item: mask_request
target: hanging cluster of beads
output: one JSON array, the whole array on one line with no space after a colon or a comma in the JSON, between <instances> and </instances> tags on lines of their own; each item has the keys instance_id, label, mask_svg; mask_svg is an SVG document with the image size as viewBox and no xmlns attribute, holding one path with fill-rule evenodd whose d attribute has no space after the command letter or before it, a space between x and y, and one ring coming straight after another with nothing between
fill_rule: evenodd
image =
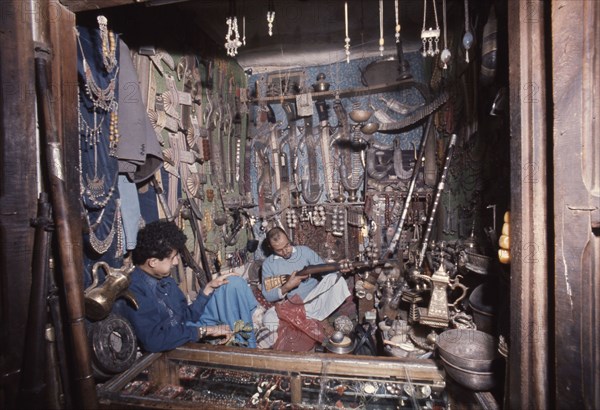
<instances>
[{"instance_id":1,"label":"hanging cluster of beads","mask_svg":"<svg viewBox=\"0 0 600 410\"><path fill-rule=\"evenodd\" d=\"M295 229L297 226L298 222L298 218L295 210L293 209L289 209L286 214L286 223L289 229Z\"/></svg>"},{"instance_id":2,"label":"hanging cluster of beads","mask_svg":"<svg viewBox=\"0 0 600 410\"><path fill-rule=\"evenodd\" d=\"M228 31L225 37L226 41L225 46L228 55L233 57L233 56L237 55L237 49L243 44L240 40L239 32L238 28L237 17L227 17L226 22L228 27Z\"/></svg>"},{"instance_id":3,"label":"hanging cluster of beads","mask_svg":"<svg viewBox=\"0 0 600 410\"><path fill-rule=\"evenodd\" d=\"M435 0L432 0L434 13L435 23L436 26L435 29L431 27L428 29L426 29L427 14L427 0L424 0L424 6L423 23L421 35L422 42L423 46L422 55L424 57L432 57L440 53L439 47L440 29L438 21L437 11L436 4Z\"/></svg>"},{"instance_id":4,"label":"hanging cluster of beads","mask_svg":"<svg viewBox=\"0 0 600 410\"><path fill-rule=\"evenodd\" d=\"M323 205L316 205L313 212L312 217L312 224L315 226L325 226L326 221L326 217L325 208Z\"/></svg>"},{"instance_id":5,"label":"hanging cluster of beads","mask_svg":"<svg viewBox=\"0 0 600 410\"><path fill-rule=\"evenodd\" d=\"M108 29L107 24L108 22L105 16L101 15L97 17L97 23L98 21L102 45L102 54L103 62L107 72L112 72L117 65L116 48L116 39L114 33Z\"/></svg>"},{"instance_id":6,"label":"hanging cluster of beads","mask_svg":"<svg viewBox=\"0 0 600 410\"><path fill-rule=\"evenodd\" d=\"M118 144L119 142L120 136L118 128L118 115L116 111L112 111L110 114L109 133L109 155L115 157L116 157Z\"/></svg>"},{"instance_id":7,"label":"hanging cluster of beads","mask_svg":"<svg viewBox=\"0 0 600 410\"><path fill-rule=\"evenodd\" d=\"M331 219L331 223L332 235L339 237L343 236L345 231L345 223L346 225L345 217L344 208L334 207L332 213Z\"/></svg>"},{"instance_id":8,"label":"hanging cluster of beads","mask_svg":"<svg viewBox=\"0 0 600 410\"><path fill-rule=\"evenodd\" d=\"M300 221L303 222L307 222L311 220L311 216L308 210L307 206L302 206L301 211L299 218Z\"/></svg>"}]
</instances>

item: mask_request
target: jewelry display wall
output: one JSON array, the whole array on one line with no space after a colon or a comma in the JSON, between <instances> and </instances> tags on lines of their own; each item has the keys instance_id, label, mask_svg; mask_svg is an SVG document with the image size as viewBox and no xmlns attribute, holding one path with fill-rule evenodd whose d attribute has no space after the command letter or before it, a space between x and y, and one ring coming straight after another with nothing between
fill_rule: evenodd
<instances>
[{"instance_id":1,"label":"jewelry display wall","mask_svg":"<svg viewBox=\"0 0 600 410\"><path fill-rule=\"evenodd\" d=\"M82 211L87 225L87 238L92 252L101 255L113 250L113 257L119 258L123 253L123 248L118 183L118 163L116 157L116 148L120 137L117 125L118 115L118 37L106 27L106 18L98 17L99 29L83 27L79 27L77 35L78 51L79 105L78 109L80 140L80 159Z\"/></svg>"}]
</instances>

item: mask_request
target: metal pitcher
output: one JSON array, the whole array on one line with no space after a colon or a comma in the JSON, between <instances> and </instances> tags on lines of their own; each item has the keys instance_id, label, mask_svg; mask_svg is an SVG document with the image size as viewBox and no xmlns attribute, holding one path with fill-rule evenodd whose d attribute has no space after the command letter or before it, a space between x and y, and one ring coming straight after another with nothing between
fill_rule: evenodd
<instances>
[{"instance_id":1,"label":"metal pitcher","mask_svg":"<svg viewBox=\"0 0 600 410\"><path fill-rule=\"evenodd\" d=\"M101 320L107 317L111 311L116 299L120 297L124 297L137 309L139 307L134 297L128 290L130 283L130 274L134 268L133 264L128 263L117 269L110 266L105 262L101 261L94 264L92 271L93 282L84 292L86 316L92 320ZM106 273L105 279L103 283L99 285L98 268L103 268Z\"/></svg>"}]
</instances>

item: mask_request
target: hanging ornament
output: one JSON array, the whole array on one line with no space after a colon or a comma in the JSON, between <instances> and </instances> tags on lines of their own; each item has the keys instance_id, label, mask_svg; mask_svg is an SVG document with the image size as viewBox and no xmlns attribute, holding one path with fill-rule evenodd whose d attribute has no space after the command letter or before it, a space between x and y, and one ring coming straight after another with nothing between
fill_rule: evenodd
<instances>
[{"instance_id":1,"label":"hanging ornament","mask_svg":"<svg viewBox=\"0 0 600 410\"><path fill-rule=\"evenodd\" d=\"M228 27L228 31L225 38L226 40L225 47L229 56L233 56L237 55L237 49L243 44L240 40L237 21L237 19L234 15L234 17L227 17L226 22Z\"/></svg>"},{"instance_id":2,"label":"hanging ornament","mask_svg":"<svg viewBox=\"0 0 600 410\"><path fill-rule=\"evenodd\" d=\"M274 5L272 0L270 0L268 5L267 18L268 28L268 32L269 36L272 36L273 32L272 30L275 17Z\"/></svg>"},{"instance_id":3,"label":"hanging ornament","mask_svg":"<svg viewBox=\"0 0 600 410\"><path fill-rule=\"evenodd\" d=\"M379 46L380 56L383 56L384 46L383 25L383 0L379 0L379 19L380 31Z\"/></svg>"},{"instance_id":4,"label":"hanging ornament","mask_svg":"<svg viewBox=\"0 0 600 410\"><path fill-rule=\"evenodd\" d=\"M400 31L401 27L399 21L399 1L395 0L395 42L398 43L400 42Z\"/></svg>"},{"instance_id":5,"label":"hanging ornament","mask_svg":"<svg viewBox=\"0 0 600 410\"><path fill-rule=\"evenodd\" d=\"M440 58L443 64L443 69L447 69L448 68L448 64L451 59L451 53L447 45L447 30L446 7L446 0L443 0L443 14L444 36L444 48L441 53Z\"/></svg>"},{"instance_id":6,"label":"hanging ornament","mask_svg":"<svg viewBox=\"0 0 600 410\"><path fill-rule=\"evenodd\" d=\"M245 16L243 16L243 26L242 41L242 45L246 46L246 31Z\"/></svg>"},{"instance_id":7,"label":"hanging ornament","mask_svg":"<svg viewBox=\"0 0 600 410\"><path fill-rule=\"evenodd\" d=\"M463 46L466 50L465 55L465 61L469 64L469 49L472 47L474 39L473 35L470 30L469 7L468 0L464 0L465 14L465 34L463 35L462 42Z\"/></svg>"},{"instance_id":8,"label":"hanging ornament","mask_svg":"<svg viewBox=\"0 0 600 410\"><path fill-rule=\"evenodd\" d=\"M345 27L345 45L344 45L347 64L350 60L350 40L348 26L348 2L346 1L344 5Z\"/></svg>"},{"instance_id":9,"label":"hanging ornament","mask_svg":"<svg viewBox=\"0 0 600 410\"><path fill-rule=\"evenodd\" d=\"M110 73L114 70L117 65L116 46L116 39L114 33L107 28L108 21L106 17L100 14L97 18L101 40L102 58L104 66L107 72Z\"/></svg>"},{"instance_id":10,"label":"hanging ornament","mask_svg":"<svg viewBox=\"0 0 600 410\"><path fill-rule=\"evenodd\" d=\"M432 57L440 53L439 49L439 45L440 29L438 21L437 10L435 0L432 0L433 6L434 15L435 23L435 29L431 27L428 29L426 29L427 16L427 0L424 0L423 27L422 28L421 37L423 46L422 55L424 57Z\"/></svg>"}]
</instances>

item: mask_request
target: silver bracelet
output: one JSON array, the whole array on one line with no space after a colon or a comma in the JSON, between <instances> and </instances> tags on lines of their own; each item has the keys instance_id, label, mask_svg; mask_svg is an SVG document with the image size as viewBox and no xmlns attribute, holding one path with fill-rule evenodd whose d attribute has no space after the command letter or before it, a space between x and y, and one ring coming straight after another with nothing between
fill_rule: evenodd
<instances>
[{"instance_id":1,"label":"silver bracelet","mask_svg":"<svg viewBox=\"0 0 600 410\"><path fill-rule=\"evenodd\" d=\"M207 334L207 327L205 326L200 326L198 329L198 331L199 339L203 339Z\"/></svg>"}]
</instances>

